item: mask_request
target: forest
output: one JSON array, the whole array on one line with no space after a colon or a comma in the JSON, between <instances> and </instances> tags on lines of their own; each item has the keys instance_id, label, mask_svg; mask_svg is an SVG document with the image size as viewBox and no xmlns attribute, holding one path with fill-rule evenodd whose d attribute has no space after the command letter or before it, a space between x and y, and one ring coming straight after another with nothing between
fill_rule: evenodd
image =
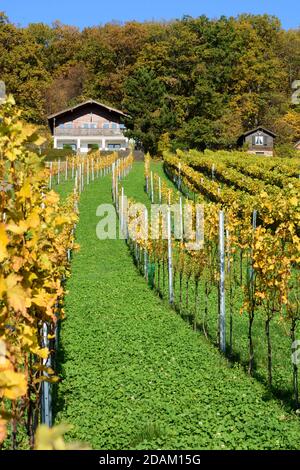
<instances>
[{"instance_id":1,"label":"forest","mask_svg":"<svg viewBox=\"0 0 300 470\"><path fill-rule=\"evenodd\" d=\"M276 17L267 15L248 15L211 20L204 16L193 18L188 16L169 22L144 22L112 23L81 29L55 21L52 25L34 23L21 27L12 23L4 13L0 13L0 78L5 82L8 93L12 93L26 120L45 127L47 115L91 98L123 110L130 116L126 123L128 135L153 155L159 153L162 148L230 149L235 148L238 137L245 131L261 124L277 133L277 145L285 147L286 156L293 143L300 139L300 119L299 106L291 105L292 81L300 78L300 30L284 30Z\"/></svg>"},{"instance_id":2,"label":"forest","mask_svg":"<svg viewBox=\"0 0 300 470\"><path fill-rule=\"evenodd\" d=\"M243 14L237 17L184 17L170 21L110 23L80 28L59 22L16 25L0 11L0 461L5 465L7 450L93 450L97 467L103 451L107 457L115 450L158 452L181 456L204 450L299 450L300 385L300 170L300 105L291 100L296 80L300 85L300 29L286 30L275 16ZM78 114L82 122L71 114L53 124L54 143L47 123L49 115L91 99L124 112L101 110L96 123L92 105ZM237 149L242 134L256 127L265 130L271 140L256 128L251 134L255 155L250 155L251 140ZM126 152L118 151L125 124Z\"/></svg>"}]
</instances>

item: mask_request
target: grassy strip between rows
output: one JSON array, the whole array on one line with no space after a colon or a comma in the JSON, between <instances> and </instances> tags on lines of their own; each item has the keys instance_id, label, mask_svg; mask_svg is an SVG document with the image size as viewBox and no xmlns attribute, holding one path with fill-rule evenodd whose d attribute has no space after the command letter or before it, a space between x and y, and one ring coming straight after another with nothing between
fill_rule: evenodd
<instances>
[{"instance_id":1,"label":"grassy strip between rows","mask_svg":"<svg viewBox=\"0 0 300 470\"><path fill-rule=\"evenodd\" d=\"M64 421L74 425L68 437L88 442L95 449L260 449L299 449L299 418L285 412L278 402L268 396L263 386L249 377L237 366L231 366L205 338L191 330L189 326L151 291L134 266L126 244L121 240L99 241L96 236L96 209L99 204L111 202L110 177L90 183L81 196L80 207L80 219L77 229L77 239L82 249L75 254L72 264L72 275L68 282L69 293L66 298L66 319L62 325L60 359L62 381L59 386L56 404L56 422ZM137 163L125 184L126 192L142 201L146 198L143 193L140 169Z\"/></svg>"},{"instance_id":2,"label":"grassy strip between rows","mask_svg":"<svg viewBox=\"0 0 300 470\"><path fill-rule=\"evenodd\" d=\"M60 195L61 200L64 200L73 192L74 188L74 183L75 185L74 179L68 179L67 181L63 180L61 181L59 185L57 184L53 184L52 189Z\"/></svg>"}]
</instances>

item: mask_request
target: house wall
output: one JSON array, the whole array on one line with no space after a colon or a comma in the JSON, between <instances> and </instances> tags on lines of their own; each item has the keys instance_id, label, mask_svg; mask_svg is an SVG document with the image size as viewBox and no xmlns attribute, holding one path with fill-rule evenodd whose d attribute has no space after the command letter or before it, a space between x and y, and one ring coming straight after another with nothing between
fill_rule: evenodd
<instances>
[{"instance_id":1,"label":"house wall","mask_svg":"<svg viewBox=\"0 0 300 470\"><path fill-rule=\"evenodd\" d=\"M264 139L264 145L253 145L253 136L254 138L257 134L258 136L258 131L255 132L246 136L245 139L245 141L248 145L250 150L251 149L260 149L264 148L273 149L274 143L274 138L268 134L262 131L260 131L260 132Z\"/></svg>"},{"instance_id":2,"label":"house wall","mask_svg":"<svg viewBox=\"0 0 300 470\"><path fill-rule=\"evenodd\" d=\"M81 153L87 153L89 150L89 144L97 144L100 150L128 149L128 138L120 136L113 137L85 138L71 138L67 136L62 136L60 137L54 137L54 148L62 149L66 145L72 145L73 149Z\"/></svg>"},{"instance_id":3,"label":"house wall","mask_svg":"<svg viewBox=\"0 0 300 470\"><path fill-rule=\"evenodd\" d=\"M248 150L248 152L247 153L255 155L274 156L273 155L273 150L270 150L262 149L261 150L257 149L255 150Z\"/></svg>"},{"instance_id":4,"label":"house wall","mask_svg":"<svg viewBox=\"0 0 300 470\"><path fill-rule=\"evenodd\" d=\"M53 119L54 135L54 148L61 148L65 145L71 144L75 150L84 153L88 152L89 148L89 144L97 144L99 149L106 150L113 149L114 146L124 149L128 149L128 138L124 137L121 119L122 115L117 112L104 108L94 103L88 103L75 109L64 113Z\"/></svg>"},{"instance_id":5,"label":"house wall","mask_svg":"<svg viewBox=\"0 0 300 470\"><path fill-rule=\"evenodd\" d=\"M120 123L116 119L112 120L107 119L103 116L98 115L94 113L87 113L81 116L80 116L75 119L71 120L72 116L68 116L56 123L56 127L59 127L61 125L67 126L68 125L72 125L72 128L84 128L86 124L89 126L93 124L92 128L102 129L106 127L111 129L115 126L119 129Z\"/></svg>"},{"instance_id":6,"label":"house wall","mask_svg":"<svg viewBox=\"0 0 300 470\"><path fill-rule=\"evenodd\" d=\"M246 143L248 147L248 153L258 155L273 156L274 140L274 138L270 135L262 130L258 130L248 135L244 138L244 143ZM255 137L259 135L263 137L263 145L256 145L255 142Z\"/></svg>"}]
</instances>

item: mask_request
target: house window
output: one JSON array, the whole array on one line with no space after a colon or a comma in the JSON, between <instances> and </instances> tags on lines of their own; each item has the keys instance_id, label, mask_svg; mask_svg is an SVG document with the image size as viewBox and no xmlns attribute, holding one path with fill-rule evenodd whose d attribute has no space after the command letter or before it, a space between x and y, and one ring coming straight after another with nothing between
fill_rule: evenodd
<instances>
[{"instance_id":1,"label":"house window","mask_svg":"<svg viewBox=\"0 0 300 470\"><path fill-rule=\"evenodd\" d=\"M59 124L59 126L58 127L62 129L64 128L64 124Z\"/></svg>"},{"instance_id":2,"label":"house window","mask_svg":"<svg viewBox=\"0 0 300 470\"><path fill-rule=\"evenodd\" d=\"M104 122L103 125L103 129L109 129L109 122Z\"/></svg>"},{"instance_id":3,"label":"house window","mask_svg":"<svg viewBox=\"0 0 300 470\"><path fill-rule=\"evenodd\" d=\"M121 148L121 144L109 144L108 143L107 148L111 150L112 149L119 149Z\"/></svg>"},{"instance_id":4,"label":"house window","mask_svg":"<svg viewBox=\"0 0 300 470\"><path fill-rule=\"evenodd\" d=\"M118 128L118 124L113 122L112 125L112 129L117 129Z\"/></svg>"},{"instance_id":5,"label":"house window","mask_svg":"<svg viewBox=\"0 0 300 470\"><path fill-rule=\"evenodd\" d=\"M124 124L120 124L120 126L119 126L121 130L125 130L126 128Z\"/></svg>"},{"instance_id":6,"label":"house window","mask_svg":"<svg viewBox=\"0 0 300 470\"><path fill-rule=\"evenodd\" d=\"M258 133L258 134L254 136L254 144L258 146L263 145L264 145L264 136L260 133Z\"/></svg>"},{"instance_id":7,"label":"house window","mask_svg":"<svg viewBox=\"0 0 300 470\"><path fill-rule=\"evenodd\" d=\"M73 127L73 126L72 122L67 122L65 125L65 127L69 129Z\"/></svg>"},{"instance_id":8,"label":"house window","mask_svg":"<svg viewBox=\"0 0 300 470\"><path fill-rule=\"evenodd\" d=\"M87 123L82 123L81 126L81 128L88 129L96 129L97 127L97 123L89 123L85 122Z\"/></svg>"}]
</instances>

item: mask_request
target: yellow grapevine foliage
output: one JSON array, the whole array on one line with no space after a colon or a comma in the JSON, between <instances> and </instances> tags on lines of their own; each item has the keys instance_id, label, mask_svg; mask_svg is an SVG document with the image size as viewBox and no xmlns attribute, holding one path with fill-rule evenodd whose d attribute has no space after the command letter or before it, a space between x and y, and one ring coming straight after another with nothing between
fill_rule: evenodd
<instances>
[{"instance_id":1,"label":"yellow grapevine foliage","mask_svg":"<svg viewBox=\"0 0 300 470\"><path fill-rule=\"evenodd\" d=\"M300 187L298 178L293 177L297 170L295 165L292 178L286 177L284 189L277 187L273 187L257 179L250 178L236 171L226 167L224 163L214 163L213 158L210 163L199 155L195 163L195 156L191 163L191 157L183 155L179 152L177 156L166 151L164 154L164 163L169 172L178 177L179 169L178 171L179 163L181 164L181 178L185 185L193 192L201 194L205 200L220 204L225 208L230 207L235 203L241 220L248 220L251 216L252 211L256 209L263 224L267 226L277 225L281 222L296 224L299 231L300 225L300 204L299 191ZM269 166L271 163L264 160L259 165L264 165ZM212 179L211 173L214 164L215 179ZM234 155L231 160L235 161Z\"/></svg>"},{"instance_id":2,"label":"yellow grapevine foliage","mask_svg":"<svg viewBox=\"0 0 300 470\"><path fill-rule=\"evenodd\" d=\"M133 155L131 152L126 158L118 159L118 154L116 153L112 155L116 157L114 157L114 160L109 163L110 165L115 161L118 160L118 162L117 168L115 170L115 176L118 176L120 179L126 170L132 166L134 159Z\"/></svg>"},{"instance_id":3,"label":"yellow grapevine foliage","mask_svg":"<svg viewBox=\"0 0 300 470\"><path fill-rule=\"evenodd\" d=\"M145 158L144 163L144 172L145 178L149 178L150 176L150 166L151 158L149 153L147 153L144 158Z\"/></svg>"},{"instance_id":4,"label":"yellow grapevine foliage","mask_svg":"<svg viewBox=\"0 0 300 470\"><path fill-rule=\"evenodd\" d=\"M187 187L195 192L204 194L206 203L205 208L206 215L211 211L212 205L219 209L223 207L226 212L226 227L230 236L229 250L234 253L238 249L247 250L252 253L253 264L257 277L257 299L268 299L267 291L273 292L276 288L280 305L285 305L288 301L289 284L291 280L292 266L299 266L300 240L299 236L300 222L300 211L299 182L294 176L296 172L296 165L292 163L293 170L290 169L290 179L281 175L280 184L286 179L285 190L278 188L267 193L269 186L257 179L253 184L253 193L263 189L257 196L241 190L242 186L249 183L248 177L240 178L237 189L233 189L234 181L238 181L238 175L226 167L226 162L242 169L241 154L238 163L234 155L220 152L220 161L213 157L207 152L204 156L194 151L190 151L186 157L181 151L177 156L166 152L164 156L165 163L171 174L178 175L179 162L181 162L181 177ZM205 240L207 244L218 232L218 220L210 213L205 219ZM253 209L257 210L260 222L253 238L253 229L251 223ZM200 173L206 169L212 172L212 164L217 180L218 174L220 181L212 180L207 173ZM273 163L266 159L259 162L261 166L272 168ZM254 161L258 167L257 160L249 158L253 168L248 171L254 174ZM263 176L258 168L257 175ZM201 168L197 172L194 167ZM232 186L227 185L232 180ZM271 179L270 173L266 176Z\"/></svg>"},{"instance_id":5,"label":"yellow grapevine foliage","mask_svg":"<svg viewBox=\"0 0 300 470\"><path fill-rule=\"evenodd\" d=\"M249 319L249 373L253 372L254 350L252 335L252 326L255 316L264 312L265 328L268 348L268 384L272 384L272 343L270 333L270 323L275 317L279 323L285 320L284 326L293 343L300 318L299 285L300 281L300 234L299 159L294 159L287 164L283 159L251 157L241 152L199 152L192 150L186 152L179 151L175 154L164 152L164 169L169 177L183 192L204 205L205 225L204 249L199 253L188 252L182 243L175 246L175 265L178 270L195 279L204 275L211 285L219 281L218 237L219 227L218 215L221 208L224 212L226 236L225 279L226 291L229 298L229 310L232 317L234 293L239 289L243 291L243 305L240 312L247 312ZM295 400L298 404L297 367L293 367L293 383ZM178 201L179 193L172 190L171 202ZM164 203L167 199L164 185L161 185ZM185 251L186 259L182 260L181 250ZM232 329L229 348L232 348Z\"/></svg>"},{"instance_id":6,"label":"yellow grapevine foliage","mask_svg":"<svg viewBox=\"0 0 300 470\"><path fill-rule=\"evenodd\" d=\"M52 176L56 176L59 172L62 179L63 179L65 175L70 175L70 173L73 177L75 172L82 164L84 173L86 176L87 170L92 177L92 174L97 175L99 171L103 171L104 169L109 167L119 158L117 152L104 156L100 155L100 151L93 151L95 152L90 152L85 156L75 155L77 156L71 155L66 157L65 161L58 160L50 163L48 161L47 166Z\"/></svg>"},{"instance_id":7,"label":"yellow grapevine foliage","mask_svg":"<svg viewBox=\"0 0 300 470\"><path fill-rule=\"evenodd\" d=\"M46 425L40 425L37 430L35 442L35 450L90 450L89 447L81 443L73 443L67 444L64 440L64 434L70 430L72 427L64 424L60 424L49 429Z\"/></svg>"},{"instance_id":8,"label":"yellow grapevine foliage","mask_svg":"<svg viewBox=\"0 0 300 470\"><path fill-rule=\"evenodd\" d=\"M78 216L74 211L74 194L63 205L56 193L48 190L49 171L42 166L38 156L27 149L27 143L35 140L31 127L22 125L20 113L15 106L13 98L9 97L0 108L0 183L1 187L0 212L0 338L1 345L0 364L0 396L3 415L0 424L0 443L6 435L5 427L7 423L5 410L9 412L13 421L18 422L20 418L30 412L29 403L39 401L40 382L48 378L43 374L44 369L43 362L51 352L42 345L41 328L45 321L53 329L59 317L56 304L63 295L62 279L68 275L68 264L66 250L74 248L73 229ZM27 429L29 435L35 430Z\"/></svg>"}]
</instances>

